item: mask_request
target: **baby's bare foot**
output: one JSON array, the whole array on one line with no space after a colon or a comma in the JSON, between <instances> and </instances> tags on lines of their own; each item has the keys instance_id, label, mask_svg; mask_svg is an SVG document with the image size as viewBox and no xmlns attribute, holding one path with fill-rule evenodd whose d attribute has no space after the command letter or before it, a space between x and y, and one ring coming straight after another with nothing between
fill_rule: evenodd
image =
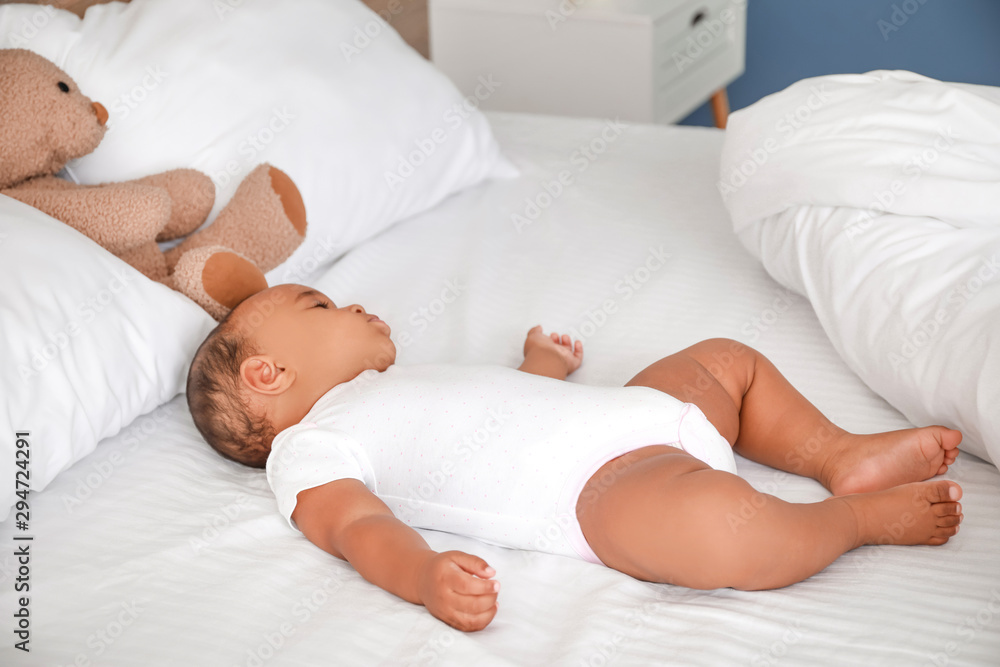
<instances>
[{"instance_id":1,"label":"baby's bare foot","mask_svg":"<svg viewBox=\"0 0 1000 667\"><path fill-rule=\"evenodd\" d=\"M962 433L939 425L921 428L866 435L845 434L836 445L837 449L831 455L826 467L829 472L824 483L834 495L870 492L886 489L902 484L925 480L944 473L958 456Z\"/></svg>"},{"instance_id":2,"label":"baby's bare foot","mask_svg":"<svg viewBox=\"0 0 1000 667\"><path fill-rule=\"evenodd\" d=\"M858 519L858 544L941 545L957 533L963 517L961 505L957 502L962 496L961 487L956 483L944 480L911 483L872 493L856 494L839 497L853 508Z\"/></svg>"}]
</instances>

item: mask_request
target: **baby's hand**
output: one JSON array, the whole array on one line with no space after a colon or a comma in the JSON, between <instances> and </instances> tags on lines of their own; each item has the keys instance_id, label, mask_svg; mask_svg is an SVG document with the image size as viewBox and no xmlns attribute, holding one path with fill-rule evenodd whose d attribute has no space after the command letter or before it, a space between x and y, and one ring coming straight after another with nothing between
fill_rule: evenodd
<instances>
[{"instance_id":1,"label":"baby's hand","mask_svg":"<svg viewBox=\"0 0 1000 667\"><path fill-rule=\"evenodd\" d=\"M449 551L435 554L423 563L418 575L418 591L422 603L433 616L462 631L474 631L483 629L491 622L496 613L499 582L489 580L496 573L482 558L459 551Z\"/></svg>"},{"instance_id":2,"label":"baby's hand","mask_svg":"<svg viewBox=\"0 0 1000 667\"><path fill-rule=\"evenodd\" d=\"M579 340L573 343L569 335L565 334L561 336L554 332L547 335L543 333L541 324L529 330L524 347L524 353L526 360L531 349L537 349L553 351L566 363L566 375L571 374L581 366L583 354L583 343Z\"/></svg>"}]
</instances>

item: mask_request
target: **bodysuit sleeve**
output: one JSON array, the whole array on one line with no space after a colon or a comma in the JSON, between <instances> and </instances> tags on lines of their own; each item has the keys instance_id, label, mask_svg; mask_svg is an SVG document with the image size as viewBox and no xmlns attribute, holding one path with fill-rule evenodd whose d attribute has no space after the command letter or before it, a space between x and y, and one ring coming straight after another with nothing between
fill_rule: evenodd
<instances>
[{"instance_id":1,"label":"bodysuit sleeve","mask_svg":"<svg viewBox=\"0 0 1000 667\"><path fill-rule=\"evenodd\" d=\"M279 511L293 529L298 529L291 517L296 505L298 493L340 479L351 478L360 480L374 493L376 489L375 478L366 457L357 442L345 433L322 428L310 423L297 425L284 430L275 437L266 466L267 480L276 498Z\"/></svg>"}]
</instances>

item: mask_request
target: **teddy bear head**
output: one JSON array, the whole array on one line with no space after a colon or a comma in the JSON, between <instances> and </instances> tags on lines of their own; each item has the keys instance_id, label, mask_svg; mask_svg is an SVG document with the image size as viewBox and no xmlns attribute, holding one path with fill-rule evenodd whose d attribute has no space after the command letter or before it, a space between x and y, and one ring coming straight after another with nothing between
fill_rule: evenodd
<instances>
[{"instance_id":1,"label":"teddy bear head","mask_svg":"<svg viewBox=\"0 0 1000 667\"><path fill-rule=\"evenodd\" d=\"M54 174L63 168L68 161L89 154L98 146L105 133L108 114L104 107L82 94L73 79L54 64L43 57L25 49L1 49L0 54L0 145L3 149L0 159L0 188L9 188L33 177Z\"/></svg>"}]
</instances>

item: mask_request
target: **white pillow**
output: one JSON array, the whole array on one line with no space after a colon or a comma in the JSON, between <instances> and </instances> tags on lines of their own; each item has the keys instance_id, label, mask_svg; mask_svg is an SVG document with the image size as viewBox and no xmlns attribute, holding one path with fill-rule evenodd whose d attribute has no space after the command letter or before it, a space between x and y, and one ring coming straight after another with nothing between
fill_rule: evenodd
<instances>
[{"instance_id":1,"label":"white pillow","mask_svg":"<svg viewBox=\"0 0 1000 667\"><path fill-rule=\"evenodd\" d=\"M82 20L68 12L28 5L0 6L0 47L25 47L49 58L74 78L84 93L110 110L109 132L96 151L70 165L70 173L84 183L125 180L176 167L193 167L211 175L217 186L216 214L240 181L257 163L269 162L288 173L302 192L309 224L307 239L290 260L267 276L272 283L299 280L395 222L428 209L451 194L493 176L515 176L517 171L502 156L476 98L464 99L448 78L413 50L379 16L358 0L138 0L90 7ZM483 98L499 85L484 72Z\"/></svg>"},{"instance_id":2,"label":"white pillow","mask_svg":"<svg viewBox=\"0 0 1000 667\"><path fill-rule=\"evenodd\" d=\"M41 490L59 473L90 452L102 438L114 435L140 415L154 409L183 389L190 356L216 323L190 299L150 280L72 228L27 205L0 194L0 338L5 366L0 378L0 520L4 519L16 499L15 474L16 433L28 431L31 490ZM90 489L81 490L77 501L83 501ZM110 472L95 471L98 478Z\"/></svg>"}]
</instances>

